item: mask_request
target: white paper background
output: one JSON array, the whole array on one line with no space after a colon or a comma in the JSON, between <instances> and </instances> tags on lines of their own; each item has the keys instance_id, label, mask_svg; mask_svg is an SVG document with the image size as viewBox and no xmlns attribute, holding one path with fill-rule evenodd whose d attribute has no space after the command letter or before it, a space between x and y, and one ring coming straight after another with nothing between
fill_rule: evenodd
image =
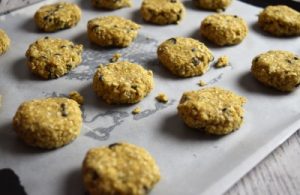
<instances>
[{"instance_id":1,"label":"white paper background","mask_svg":"<svg viewBox=\"0 0 300 195\"><path fill-rule=\"evenodd\" d=\"M0 27L6 30L12 39L12 44L9 52L0 57L0 93L3 97L3 104L0 110L0 168L10 167L18 174L28 194L37 195L83 194L80 169L85 153L89 148L119 141L126 141L146 148L155 158L160 168L162 177L151 193L156 195L175 194L173 195L216 194L222 193L270 152L300 127L299 89L292 93L285 94L263 86L252 78L249 72L252 60L257 54L273 49L287 50L300 54L300 38L279 38L268 36L256 27L257 14L262 10L235 0L226 13L239 15L248 22L250 33L240 45L220 48L207 43L216 58L222 55L228 55L232 66L221 69L211 68L204 76L185 79L175 78L157 62L155 53L157 44L168 38L178 36L187 36L199 39L198 33L201 20L212 12L201 11L193 8L191 1L184 1L187 9L187 14L179 25L158 26L146 24L141 20L138 12L140 1L135 1L134 7L110 12L92 9L87 1L78 1L83 11L83 18L75 28L50 34L38 32L32 19L35 10L43 4L54 1L47 1L4 16L0 17ZM80 136L72 143L60 149L49 151L38 150L27 146L17 139L11 124L12 118L20 103L26 100L64 94L68 94L72 89L82 93L85 98L84 112L85 122ZM220 86L247 97L248 101L245 107L245 122L239 130L227 136L221 137L208 136L194 130L188 129L178 117L176 107L183 91L199 89L198 83L200 79L208 82L210 86ZM125 59L137 62L154 71L156 88L140 104L129 106L107 105L97 98L91 88L90 72L96 68L97 64L107 62L116 51L121 52ZM29 44L43 36L51 36L69 39L85 45L84 62L68 75L55 80L44 81L30 74L26 66L25 52ZM100 15L119 15L131 19L143 25L138 38L132 47L124 49L102 49L89 43L86 34L86 24L88 20ZM154 98L160 92L165 92L171 99L167 105L157 103ZM144 111L141 115L134 116L130 114L137 105Z\"/></svg>"}]
</instances>

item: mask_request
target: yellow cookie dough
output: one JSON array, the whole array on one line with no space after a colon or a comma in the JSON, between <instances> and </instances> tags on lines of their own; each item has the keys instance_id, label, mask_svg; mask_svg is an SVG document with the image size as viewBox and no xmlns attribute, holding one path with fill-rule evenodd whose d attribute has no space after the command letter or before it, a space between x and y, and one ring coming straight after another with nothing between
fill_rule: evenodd
<instances>
[{"instance_id":1,"label":"yellow cookie dough","mask_svg":"<svg viewBox=\"0 0 300 195\"><path fill-rule=\"evenodd\" d=\"M200 8L210 10L225 10L225 8L226 8L231 4L232 0L194 0L195 4Z\"/></svg>"},{"instance_id":2,"label":"yellow cookie dough","mask_svg":"<svg viewBox=\"0 0 300 195\"><path fill-rule=\"evenodd\" d=\"M93 81L93 88L97 95L101 97L105 101L110 104L131 104L136 103L142 100L153 88L154 84L152 71L146 70L141 66L127 61L112 63L105 66L100 66L97 70L94 76Z\"/></svg>"},{"instance_id":3,"label":"yellow cookie dough","mask_svg":"<svg viewBox=\"0 0 300 195\"><path fill-rule=\"evenodd\" d=\"M69 143L75 139L79 135L82 123L81 111L77 102L66 98L49 98L45 99L37 99L25 102L20 105L13 119L13 125L16 132L19 137L27 144L31 146L48 149L52 149L60 147Z\"/></svg>"},{"instance_id":4,"label":"yellow cookie dough","mask_svg":"<svg viewBox=\"0 0 300 195\"><path fill-rule=\"evenodd\" d=\"M278 36L299 36L300 34L300 13L293 9L287 6L283 5L279 5L275 6L267 6L259 15L258 23L261 28L265 31L273 35Z\"/></svg>"},{"instance_id":5,"label":"yellow cookie dough","mask_svg":"<svg viewBox=\"0 0 300 195\"><path fill-rule=\"evenodd\" d=\"M185 9L181 1L182 0L143 0L143 2L140 11L143 18L146 22L162 25L178 23L183 17L185 12Z\"/></svg>"},{"instance_id":6,"label":"yellow cookie dough","mask_svg":"<svg viewBox=\"0 0 300 195\"><path fill-rule=\"evenodd\" d=\"M49 5L47 5L43 6L37 10L34 16L35 21L38 27L42 30L46 32L53 32L64 29L70 28L76 25L79 21L81 17L81 11L79 7L75 4L66 2L58 2L60 3L56 3Z\"/></svg>"},{"instance_id":7,"label":"yellow cookie dough","mask_svg":"<svg viewBox=\"0 0 300 195\"><path fill-rule=\"evenodd\" d=\"M135 145L126 143L115 143L105 147L94 148L89 150L85 157L82 168L84 186L90 195L144 195L148 193L160 179L160 171L155 161L149 153L144 149Z\"/></svg>"},{"instance_id":8,"label":"yellow cookie dough","mask_svg":"<svg viewBox=\"0 0 300 195\"><path fill-rule=\"evenodd\" d=\"M266 85L277 89L281 91L291 91L295 89L300 83L300 56L297 55L291 52L285 51L276 50L272 50L265 53L259 55L253 59L252 64L251 71L254 77L259 81Z\"/></svg>"},{"instance_id":9,"label":"yellow cookie dough","mask_svg":"<svg viewBox=\"0 0 300 195\"><path fill-rule=\"evenodd\" d=\"M160 44L157 50L158 59L159 59L161 63L175 75L182 77L189 77L201 75L207 71L209 64L213 59L211 51L202 43L197 40L191 38L179 37L171 38L167 40Z\"/></svg>"},{"instance_id":10,"label":"yellow cookie dough","mask_svg":"<svg viewBox=\"0 0 300 195\"><path fill-rule=\"evenodd\" d=\"M200 29L200 33L201 35L217 45L221 46L228 45L232 45L239 44L246 36L248 32L248 27L244 19L241 18L235 15L218 14L214 14L207 17L202 21Z\"/></svg>"},{"instance_id":11,"label":"yellow cookie dough","mask_svg":"<svg viewBox=\"0 0 300 195\"><path fill-rule=\"evenodd\" d=\"M51 79L60 77L79 65L82 60L81 56L83 48L83 45L77 45L67 40L56 38L44 37L31 44L26 52L27 62L28 67L30 71L39 76L45 79Z\"/></svg>"},{"instance_id":12,"label":"yellow cookie dough","mask_svg":"<svg viewBox=\"0 0 300 195\"><path fill-rule=\"evenodd\" d=\"M138 34L138 30L140 29L140 25L137 24L130 20L117 16L103 16L105 17L101 17L95 18L89 21L88 22L87 28L89 40L94 43L100 46L105 47L109 46L118 47L125 47L129 46L134 39L135 39Z\"/></svg>"},{"instance_id":13,"label":"yellow cookie dough","mask_svg":"<svg viewBox=\"0 0 300 195\"><path fill-rule=\"evenodd\" d=\"M118 9L126 7L131 7L132 3L132 0L92 0L92 5L97 8L101 8L111 10Z\"/></svg>"},{"instance_id":14,"label":"yellow cookie dough","mask_svg":"<svg viewBox=\"0 0 300 195\"><path fill-rule=\"evenodd\" d=\"M190 91L183 94L179 104L177 108L179 116L182 118L186 125L192 128L202 129L210 134L223 135L227 134L239 128L243 121L244 110L242 106L247 101L244 97L237 95L231 91L222 89L217 87L211 87L195 91Z\"/></svg>"},{"instance_id":15,"label":"yellow cookie dough","mask_svg":"<svg viewBox=\"0 0 300 195\"><path fill-rule=\"evenodd\" d=\"M10 45L10 40L8 36L4 30L0 29L0 55L4 54L8 49Z\"/></svg>"}]
</instances>

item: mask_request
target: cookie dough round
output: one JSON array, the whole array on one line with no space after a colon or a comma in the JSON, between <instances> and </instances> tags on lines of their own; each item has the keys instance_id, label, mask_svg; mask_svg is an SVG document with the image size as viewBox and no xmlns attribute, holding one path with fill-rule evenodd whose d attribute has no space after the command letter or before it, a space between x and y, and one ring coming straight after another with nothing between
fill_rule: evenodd
<instances>
[{"instance_id":1,"label":"cookie dough round","mask_svg":"<svg viewBox=\"0 0 300 195\"><path fill-rule=\"evenodd\" d=\"M140 11L143 18L146 22L148 22L160 25L172 24L177 23L183 18L185 11L185 9L181 1L182 0L143 0L143 2Z\"/></svg>"},{"instance_id":2,"label":"cookie dough round","mask_svg":"<svg viewBox=\"0 0 300 195\"><path fill-rule=\"evenodd\" d=\"M283 5L279 5L275 6L267 6L259 15L258 23L261 28L265 31L273 35L278 36L299 36L300 34L300 13L297 11L287 6Z\"/></svg>"},{"instance_id":3,"label":"cookie dough round","mask_svg":"<svg viewBox=\"0 0 300 195\"><path fill-rule=\"evenodd\" d=\"M221 46L228 45L232 45L239 44L246 36L248 32L248 29L247 24L244 19L241 18L235 15L219 14L215 14L207 17L203 20L201 24L200 31L201 35L217 45Z\"/></svg>"},{"instance_id":4,"label":"cookie dough round","mask_svg":"<svg viewBox=\"0 0 300 195\"><path fill-rule=\"evenodd\" d=\"M204 9L211 10L224 10L231 4L232 0L194 0L195 3L197 7Z\"/></svg>"},{"instance_id":5,"label":"cookie dough round","mask_svg":"<svg viewBox=\"0 0 300 195\"><path fill-rule=\"evenodd\" d=\"M26 53L27 60L27 64L30 71L39 76L45 79L51 79L60 77L79 65L82 60L81 56L83 49L83 45L77 45L67 40L56 38L45 37L40 39L30 45Z\"/></svg>"},{"instance_id":6,"label":"cookie dough round","mask_svg":"<svg viewBox=\"0 0 300 195\"><path fill-rule=\"evenodd\" d=\"M132 0L92 0L92 5L97 8L101 8L105 9L112 10L118 9L126 7L131 7L132 3Z\"/></svg>"},{"instance_id":7,"label":"cookie dough round","mask_svg":"<svg viewBox=\"0 0 300 195\"><path fill-rule=\"evenodd\" d=\"M79 21L81 17L81 11L79 7L75 4L66 2L60 2L54 4L42 6L42 7L38 9L34 16L35 21L37 25L42 31L49 32L53 32L64 29L70 28L76 25Z\"/></svg>"},{"instance_id":8,"label":"cookie dough round","mask_svg":"<svg viewBox=\"0 0 300 195\"><path fill-rule=\"evenodd\" d=\"M87 26L88 36L90 41L100 46L105 47L109 46L120 47L126 47L130 45L133 40L137 37L140 26L132 21L118 16L103 16L105 17L101 17L95 18L89 21Z\"/></svg>"},{"instance_id":9,"label":"cookie dough round","mask_svg":"<svg viewBox=\"0 0 300 195\"><path fill-rule=\"evenodd\" d=\"M110 195L114 194L123 195L144 195L148 193L160 179L160 171L153 157L144 149L135 145L126 143L115 143L105 147L93 148L89 150L85 157L82 168L84 185L90 195Z\"/></svg>"},{"instance_id":10,"label":"cookie dough round","mask_svg":"<svg viewBox=\"0 0 300 195\"><path fill-rule=\"evenodd\" d=\"M111 63L105 66L100 66L97 70L94 76L93 81L93 88L97 95L101 97L105 101L110 104L131 104L136 103L142 100L153 88L154 84L152 71L146 70L140 65L125 61L121 62Z\"/></svg>"},{"instance_id":11,"label":"cookie dough round","mask_svg":"<svg viewBox=\"0 0 300 195\"><path fill-rule=\"evenodd\" d=\"M0 29L0 55L4 54L8 49L10 45L10 40L8 36L4 30Z\"/></svg>"},{"instance_id":12,"label":"cookie dough round","mask_svg":"<svg viewBox=\"0 0 300 195\"><path fill-rule=\"evenodd\" d=\"M211 51L202 43L197 40L191 38L179 37L171 38L167 40L160 44L157 50L158 59L163 65L175 75L182 77L189 77L201 75L207 71L209 64L213 59Z\"/></svg>"},{"instance_id":13,"label":"cookie dough round","mask_svg":"<svg viewBox=\"0 0 300 195\"><path fill-rule=\"evenodd\" d=\"M239 128L243 121L244 110L242 106L246 102L245 98L234 93L230 91L215 87L211 87L200 90L185 92L183 95L177 108L179 116L182 118L186 125L192 128L202 129L210 134L223 135L227 134Z\"/></svg>"},{"instance_id":14,"label":"cookie dough round","mask_svg":"<svg viewBox=\"0 0 300 195\"><path fill-rule=\"evenodd\" d=\"M297 55L291 52L285 51L276 50L272 50L265 53L259 55L253 59L252 64L251 71L254 77L259 81L266 85L277 89L281 91L291 91L295 89L300 83L300 56Z\"/></svg>"},{"instance_id":15,"label":"cookie dough round","mask_svg":"<svg viewBox=\"0 0 300 195\"><path fill-rule=\"evenodd\" d=\"M13 125L16 132L19 137L27 144L31 146L48 149L52 149L60 147L67 144L71 142L79 135L82 123L81 111L77 102L73 100L65 98L48 98L46 99L38 99L25 102L20 105L13 119Z\"/></svg>"}]
</instances>

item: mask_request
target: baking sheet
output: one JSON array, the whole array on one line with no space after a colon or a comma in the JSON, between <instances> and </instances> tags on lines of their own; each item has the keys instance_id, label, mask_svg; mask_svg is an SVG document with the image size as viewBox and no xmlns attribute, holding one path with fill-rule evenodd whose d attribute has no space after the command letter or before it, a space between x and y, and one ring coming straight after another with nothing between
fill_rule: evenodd
<instances>
[{"instance_id":1,"label":"baking sheet","mask_svg":"<svg viewBox=\"0 0 300 195\"><path fill-rule=\"evenodd\" d=\"M175 194L173 195L216 194L222 193L300 127L299 90L286 94L264 87L253 79L249 72L252 60L257 54L273 49L287 50L300 54L300 38L278 38L267 35L256 27L257 15L261 9L236 1L225 12L242 16L249 24L249 35L240 45L228 47L217 47L203 40L198 35L201 20L213 12L201 11L194 8L191 1L183 1L187 9L187 14L179 25L158 26L144 23L139 15L140 1L136 0L133 7L114 11L95 10L85 1L76 1L83 9L83 18L75 28L54 33L42 33L37 30L32 19L34 11L41 5L55 1L43 2L0 17L0 27L6 30L12 39L12 44L9 52L0 57L0 92L3 104L0 110L0 168L12 168L19 177L27 193L31 195L53 195L68 194L77 195L84 193L81 180L81 164L85 154L89 148L109 144L115 142L124 141L144 147L154 156L160 168L162 177L151 193L156 195ZM66 95L73 90L78 90L84 97L86 102L83 108L84 123L81 134L74 142L60 149L48 151L30 148L17 139L12 127L11 121L18 107L23 101L35 98ZM184 91L199 89L198 80L205 80L209 86L220 86L247 97L248 101L245 107L245 122L239 130L229 135L221 137L209 136L186 127L177 115L176 107L181 96ZM141 64L154 72L155 88L142 102L130 106L108 105L96 97L91 88L92 76L99 63L107 63L115 52L122 53L122 60L130 60ZM220 69L210 68L208 72L200 77L183 79L173 76L159 64L156 58L156 46L165 39L177 36L188 36L204 41L213 52L214 56L229 55L231 66ZM29 44L44 35L69 39L84 45L83 63L66 76L53 80L42 80L31 74L25 65L26 61L24 56ZM88 42L86 32L87 21L95 17L104 15L119 15L133 20L143 25L136 41L129 48L119 49L102 49ZM156 103L155 96L160 92L164 92L171 98L168 104ZM141 114L133 116L131 112L138 105L142 110Z\"/></svg>"}]
</instances>

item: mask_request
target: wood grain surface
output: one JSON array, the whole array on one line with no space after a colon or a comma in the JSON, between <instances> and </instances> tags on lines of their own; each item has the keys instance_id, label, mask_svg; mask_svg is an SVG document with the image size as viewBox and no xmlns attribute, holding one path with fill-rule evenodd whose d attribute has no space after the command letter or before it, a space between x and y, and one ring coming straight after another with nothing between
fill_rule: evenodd
<instances>
[{"instance_id":1,"label":"wood grain surface","mask_svg":"<svg viewBox=\"0 0 300 195\"><path fill-rule=\"evenodd\" d=\"M299 130L279 147L269 155L260 163L239 181L229 190L224 195L253 195L251 194L260 195L300 195L300 130Z\"/></svg>"}]
</instances>

